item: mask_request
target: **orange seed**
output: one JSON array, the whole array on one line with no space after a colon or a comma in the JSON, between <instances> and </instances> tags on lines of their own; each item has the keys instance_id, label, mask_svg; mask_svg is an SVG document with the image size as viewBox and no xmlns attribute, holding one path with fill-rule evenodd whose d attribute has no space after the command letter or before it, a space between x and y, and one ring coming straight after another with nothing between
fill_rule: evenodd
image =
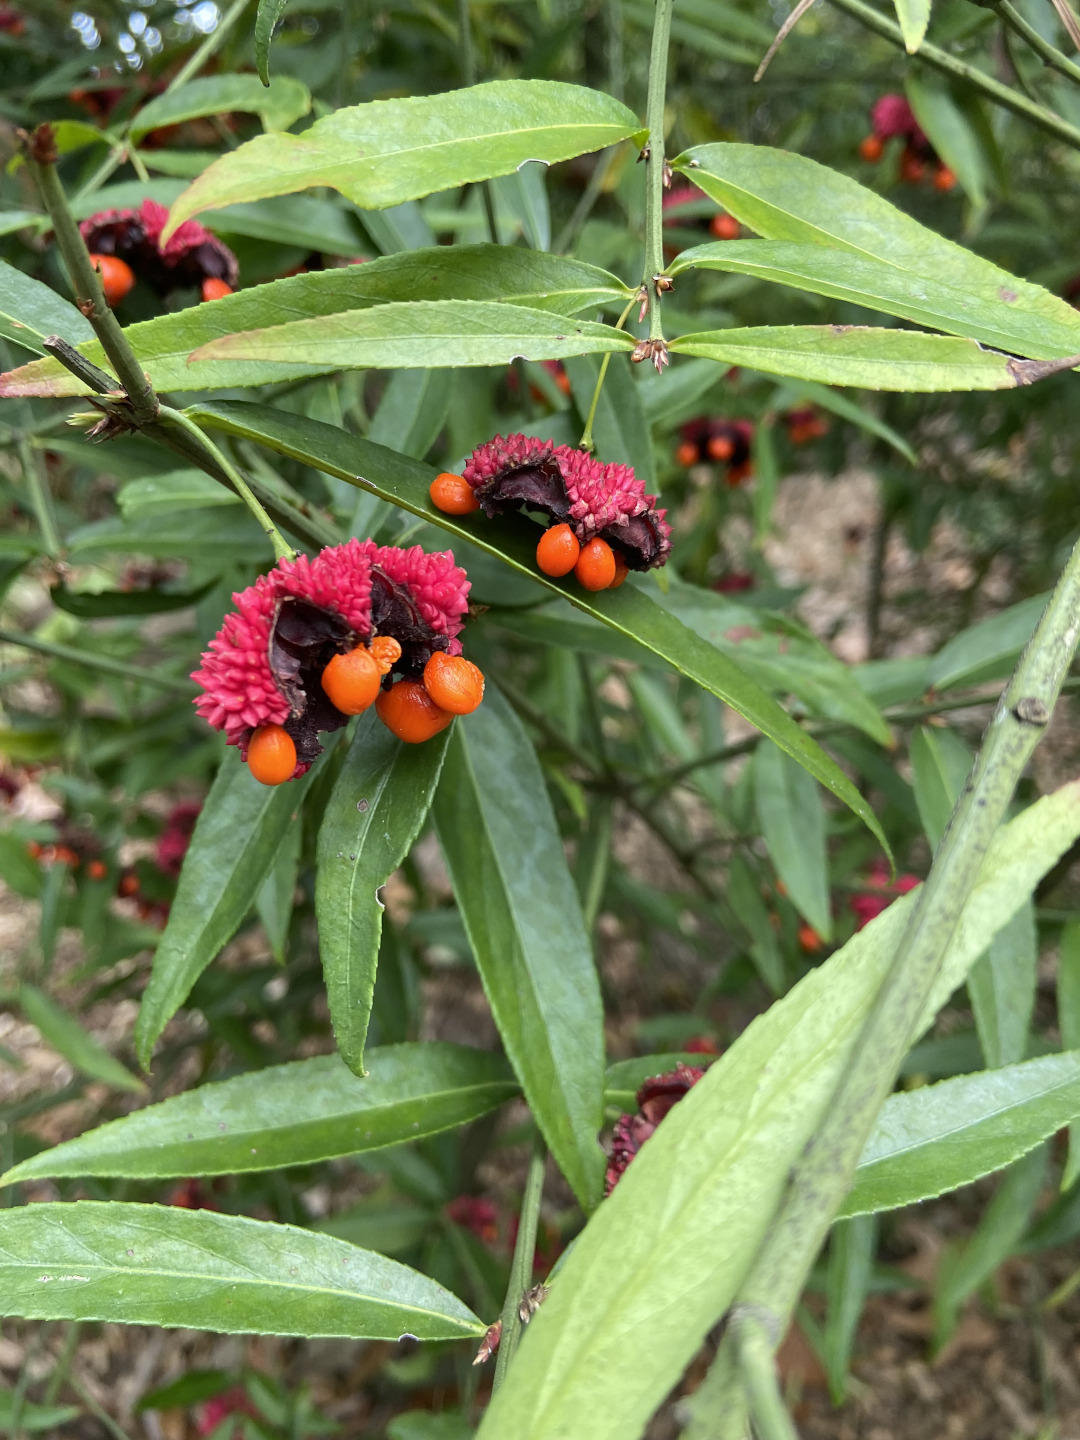
<instances>
[{"instance_id":1,"label":"orange seed","mask_svg":"<svg viewBox=\"0 0 1080 1440\"><path fill-rule=\"evenodd\" d=\"M416 744L428 740L451 724L454 716L437 705L420 682L406 679L398 682L389 690L381 691L376 702L376 710L380 719L394 735L405 743Z\"/></svg>"},{"instance_id":2,"label":"orange seed","mask_svg":"<svg viewBox=\"0 0 1080 1440\"><path fill-rule=\"evenodd\" d=\"M208 301L217 300L233 293L233 289L222 279L214 277L208 277L203 280L201 288L202 301Z\"/></svg>"},{"instance_id":3,"label":"orange seed","mask_svg":"<svg viewBox=\"0 0 1080 1440\"><path fill-rule=\"evenodd\" d=\"M542 573L555 578L565 576L575 567L581 550L579 542L568 524L562 523L553 526L546 530L539 541L536 553L537 565Z\"/></svg>"},{"instance_id":4,"label":"orange seed","mask_svg":"<svg viewBox=\"0 0 1080 1440\"><path fill-rule=\"evenodd\" d=\"M359 646L348 653L335 655L326 666L321 677L322 688L335 707L345 715L358 715L367 710L377 698L383 673L374 655L365 646Z\"/></svg>"},{"instance_id":5,"label":"orange seed","mask_svg":"<svg viewBox=\"0 0 1080 1440\"><path fill-rule=\"evenodd\" d=\"M468 482L462 476L448 472L443 472L436 476L429 489L429 495L433 505L441 511L453 515L467 515L477 510L480 504Z\"/></svg>"},{"instance_id":6,"label":"orange seed","mask_svg":"<svg viewBox=\"0 0 1080 1440\"><path fill-rule=\"evenodd\" d=\"M282 726L275 724L268 724L259 727L255 730L248 744L247 763L254 778L264 785L275 786L290 780L296 768L297 760L295 744Z\"/></svg>"},{"instance_id":7,"label":"orange seed","mask_svg":"<svg viewBox=\"0 0 1080 1440\"><path fill-rule=\"evenodd\" d=\"M424 668L424 685L431 699L442 709L452 714L463 715L472 713L483 700L485 682L483 674L476 665L461 656L451 656L443 652L434 652Z\"/></svg>"},{"instance_id":8,"label":"orange seed","mask_svg":"<svg viewBox=\"0 0 1080 1440\"><path fill-rule=\"evenodd\" d=\"M609 588L616 577L616 564L614 554L609 544L600 537L595 537L582 548L574 569L576 577L581 585L587 590L594 592Z\"/></svg>"}]
</instances>

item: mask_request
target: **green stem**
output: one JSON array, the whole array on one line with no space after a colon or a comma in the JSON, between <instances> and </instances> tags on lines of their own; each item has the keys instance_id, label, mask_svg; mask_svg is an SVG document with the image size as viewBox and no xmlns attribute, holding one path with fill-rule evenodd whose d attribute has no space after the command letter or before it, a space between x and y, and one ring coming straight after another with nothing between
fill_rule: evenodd
<instances>
[{"instance_id":1,"label":"green stem","mask_svg":"<svg viewBox=\"0 0 1080 1440\"><path fill-rule=\"evenodd\" d=\"M13 644L45 655L140 683L191 695L196 687L189 681L160 674L150 669L141 668L78 648L19 634L0 628L0 643Z\"/></svg>"},{"instance_id":2,"label":"green stem","mask_svg":"<svg viewBox=\"0 0 1080 1440\"><path fill-rule=\"evenodd\" d=\"M673 0L655 0L654 22L650 57L646 122L648 130L648 150L646 182L645 264L642 284L649 292L649 339L663 340L661 313L661 293L656 283L664 270L663 241L663 201L665 165L664 138L666 83Z\"/></svg>"},{"instance_id":3,"label":"green stem","mask_svg":"<svg viewBox=\"0 0 1080 1440\"><path fill-rule=\"evenodd\" d=\"M542 1137L538 1135L534 1144L519 1216L519 1224L508 1286L502 1312L502 1328L492 1392L501 1385L519 1342L522 1327L519 1310L522 1299L531 1284L540 1206L544 1180L546 1149Z\"/></svg>"},{"instance_id":4,"label":"green stem","mask_svg":"<svg viewBox=\"0 0 1080 1440\"><path fill-rule=\"evenodd\" d=\"M785 1332L802 1287L850 1183L857 1161L895 1079L994 836L1003 820L1018 781L1050 719L1080 638L1080 546L1078 542L986 731L982 748L954 811L885 978L853 1048L852 1059L829 1102L816 1135L794 1169L784 1199L739 1294L729 1331L737 1332L745 1315L766 1326L774 1348Z\"/></svg>"},{"instance_id":5,"label":"green stem","mask_svg":"<svg viewBox=\"0 0 1080 1440\"><path fill-rule=\"evenodd\" d=\"M738 1367L758 1440L797 1440L797 1433L780 1393L776 1368L773 1359L773 1347L765 1327L754 1316L744 1316L738 1327L737 1350Z\"/></svg>"},{"instance_id":6,"label":"green stem","mask_svg":"<svg viewBox=\"0 0 1080 1440\"><path fill-rule=\"evenodd\" d=\"M1015 8L1008 0L996 0L993 6L1005 24L1024 40L1044 61L1047 65L1076 82L1080 82L1080 67L1044 38Z\"/></svg>"},{"instance_id":7,"label":"green stem","mask_svg":"<svg viewBox=\"0 0 1080 1440\"><path fill-rule=\"evenodd\" d=\"M594 447L592 432L600 396L604 383L612 352L607 352L603 356L586 423L579 445L581 449L591 452ZM617 330L622 330L635 303L639 303L639 295L634 295L625 308L615 326Z\"/></svg>"},{"instance_id":8,"label":"green stem","mask_svg":"<svg viewBox=\"0 0 1080 1440\"><path fill-rule=\"evenodd\" d=\"M27 149L27 163L51 220L57 243L70 277L77 306L89 321L130 401L132 417L138 425L152 422L157 416L160 402L105 298L100 275L93 265L57 175L52 147L51 127L40 126L31 137Z\"/></svg>"},{"instance_id":9,"label":"green stem","mask_svg":"<svg viewBox=\"0 0 1080 1440\"><path fill-rule=\"evenodd\" d=\"M50 494L46 483L43 479L35 456L27 438L23 435L17 443L17 449L24 478L42 537L46 553L54 559L61 553L62 547L57 527Z\"/></svg>"},{"instance_id":10,"label":"green stem","mask_svg":"<svg viewBox=\"0 0 1080 1440\"><path fill-rule=\"evenodd\" d=\"M83 1403L114 1438L114 1440L131 1440L126 1432L104 1408L73 1373L69 1378L70 1385Z\"/></svg>"},{"instance_id":11,"label":"green stem","mask_svg":"<svg viewBox=\"0 0 1080 1440\"><path fill-rule=\"evenodd\" d=\"M913 58L923 62L945 74L960 78L998 104L1031 121L1039 127L1080 150L1080 130L1047 109L1030 100L971 65L957 59L947 52L924 41ZM900 27L862 0L831 0L834 4L899 48L907 51Z\"/></svg>"},{"instance_id":12,"label":"green stem","mask_svg":"<svg viewBox=\"0 0 1080 1440\"><path fill-rule=\"evenodd\" d=\"M202 446L224 473L269 538L277 560L295 558L295 552L284 540L273 521L241 474L225 455L190 418L180 411L168 406L160 406L160 414L162 418L181 428Z\"/></svg>"}]
</instances>

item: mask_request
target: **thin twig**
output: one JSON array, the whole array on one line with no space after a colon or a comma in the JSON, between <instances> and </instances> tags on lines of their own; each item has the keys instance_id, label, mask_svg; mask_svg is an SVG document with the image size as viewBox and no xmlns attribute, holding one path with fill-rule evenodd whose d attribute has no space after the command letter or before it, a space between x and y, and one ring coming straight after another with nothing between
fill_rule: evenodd
<instances>
[{"instance_id":1,"label":"thin twig","mask_svg":"<svg viewBox=\"0 0 1080 1440\"><path fill-rule=\"evenodd\" d=\"M168 406L160 406L160 414L162 419L182 429L207 450L251 512L268 537L278 560L295 558L295 552L284 540L273 521L244 478L228 458L205 434L196 423L181 411Z\"/></svg>"},{"instance_id":2,"label":"thin twig","mask_svg":"<svg viewBox=\"0 0 1080 1440\"><path fill-rule=\"evenodd\" d=\"M813 4L815 0L799 0L799 2L783 23L761 62L753 78L755 84L761 80L778 50L787 36Z\"/></svg>"},{"instance_id":3,"label":"thin twig","mask_svg":"<svg viewBox=\"0 0 1080 1440\"><path fill-rule=\"evenodd\" d=\"M1006 25L1024 40L1043 60L1046 65L1080 84L1080 67L1044 38L1015 8L1008 0L997 0L993 7Z\"/></svg>"},{"instance_id":4,"label":"thin twig","mask_svg":"<svg viewBox=\"0 0 1080 1440\"><path fill-rule=\"evenodd\" d=\"M1080 130L1049 110L1026 98L972 65L958 59L925 40L913 58L943 73L962 79L996 103L1027 119L1075 148L1080 150ZM832 0L833 3L864 25L906 52L906 47L900 27L863 0Z\"/></svg>"}]
</instances>

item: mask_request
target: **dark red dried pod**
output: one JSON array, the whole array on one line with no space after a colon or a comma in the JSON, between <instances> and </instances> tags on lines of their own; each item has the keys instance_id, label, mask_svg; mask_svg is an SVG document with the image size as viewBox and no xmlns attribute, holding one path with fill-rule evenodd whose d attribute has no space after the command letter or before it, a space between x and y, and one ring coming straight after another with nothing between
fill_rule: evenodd
<instances>
[{"instance_id":1,"label":"dark red dried pod","mask_svg":"<svg viewBox=\"0 0 1080 1440\"><path fill-rule=\"evenodd\" d=\"M567 521L569 505L555 447L551 442L519 434L497 436L474 450L463 470L464 478L473 489L485 514L490 518L525 506L544 511L556 522Z\"/></svg>"},{"instance_id":2,"label":"dark red dried pod","mask_svg":"<svg viewBox=\"0 0 1080 1440\"><path fill-rule=\"evenodd\" d=\"M704 1069L685 1065L680 1061L674 1070L646 1080L637 1092L638 1114L623 1114L613 1129L611 1154L605 1177L605 1196L610 1194L638 1151L669 1112L702 1077Z\"/></svg>"},{"instance_id":3,"label":"dark red dried pod","mask_svg":"<svg viewBox=\"0 0 1080 1440\"><path fill-rule=\"evenodd\" d=\"M163 296L182 288L198 288L205 278L221 279L235 290L239 279L238 263L231 250L201 225L193 221L183 223L162 248L159 242L168 218L168 209L148 198L139 208L100 212L80 224L80 231L90 251L95 254L115 255L126 262L142 280Z\"/></svg>"},{"instance_id":4,"label":"dark red dried pod","mask_svg":"<svg viewBox=\"0 0 1080 1440\"><path fill-rule=\"evenodd\" d=\"M663 565L670 550L670 527L666 521L666 510L656 510L656 496L649 496L631 466L601 463L586 452L519 434L497 437L474 450L462 472L488 517L523 508L544 511L554 523L569 523L581 545L599 535L621 554L629 568L638 571Z\"/></svg>"}]
</instances>

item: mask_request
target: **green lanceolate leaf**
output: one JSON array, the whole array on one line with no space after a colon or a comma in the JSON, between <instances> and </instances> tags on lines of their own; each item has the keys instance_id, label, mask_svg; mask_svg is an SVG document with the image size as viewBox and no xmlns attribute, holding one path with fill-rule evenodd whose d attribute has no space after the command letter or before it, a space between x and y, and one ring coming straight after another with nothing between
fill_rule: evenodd
<instances>
[{"instance_id":1,"label":"green lanceolate leaf","mask_svg":"<svg viewBox=\"0 0 1080 1440\"><path fill-rule=\"evenodd\" d=\"M270 86L269 65L269 54L274 29L284 11L287 0L259 0L255 25L255 45L256 65L259 78L264 86Z\"/></svg>"},{"instance_id":2,"label":"green lanceolate leaf","mask_svg":"<svg viewBox=\"0 0 1080 1440\"><path fill-rule=\"evenodd\" d=\"M940 236L857 182L805 157L769 147L733 143L697 146L678 157L672 164L760 236L768 240L806 243L838 249L850 255L881 260L913 275L931 276L934 282L964 291L972 299L1001 303L1080 334L1080 318L1065 301L1038 286L1010 274L963 247Z\"/></svg>"},{"instance_id":3,"label":"green lanceolate leaf","mask_svg":"<svg viewBox=\"0 0 1080 1440\"><path fill-rule=\"evenodd\" d=\"M529 159L551 163L594 151L639 132L639 119L619 101L599 92L559 82L510 80L492 82L437 95L378 101L333 111L298 137L276 133L258 137L219 159L175 202L163 240L184 220L216 206L325 185L337 189L362 208L376 210L464 184L511 173Z\"/></svg>"},{"instance_id":4,"label":"green lanceolate leaf","mask_svg":"<svg viewBox=\"0 0 1080 1440\"><path fill-rule=\"evenodd\" d=\"M577 355L630 351L636 341L613 327L514 305L464 300L438 301L399 302L225 336L195 350L191 361L237 360L280 364L317 363L343 369L448 367L506 365L516 358L542 361Z\"/></svg>"},{"instance_id":5,"label":"green lanceolate leaf","mask_svg":"<svg viewBox=\"0 0 1080 1440\"><path fill-rule=\"evenodd\" d=\"M233 935L254 902L260 884L271 867L287 827L295 821L310 779L306 777L278 787L265 787L255 780L232 748L225 757L197 821L165 929L156 950L150 981L144 993L136 1026L136 1052L147 1069L155 1043L165 1025L187 997L196 979Z\"/></svg>"},{"instance_id":6,"label":"green lanceolate leaf","mask_svg":"<svg viewBox=\"0 0 1080 1440\"><path fill-rule=\"evenodd\" d=\"M624 299L629 292L613 274L581 262L514 247L479 245L405 251L359 264L282 279L129 327L125 333L159 391L240 387L324 373L337 367L320 357L309 363L239 360L188 361L191 353L233 333L284 325L302 318L323 317L395 301L473 300L523 306L557 315L571 315ZM58 361L48 358L22 367L0 380L0 396L64 396L88 392ZM104 353L92 338L83 351L95 364L106 365ZM80 315L79 340L86 335L86 324Z\"/></svg>"},{"instance_id":7,"label":"green lanceolate leaf","mask_svg":"<svg viewBox=\"0 0 1080 1440\"><path fill-rule=\"evenodd\" d=\"M258 77L247 74L223 74L196 79L153 99L141 109L132 122L131 131L136 138L156 128L177 124L196 118L238 111L258 114L267 131L283 131L311 109L311 96L306 86L292 77L280 76L267 86Z\"/></svg>"},{"instance_id":8,"label":"green lanceolate leaf","mask_svg":"<svg viewBox=\"0 0 1080 1440\"><path fill-rule=\"evenodd\" d=\"M888 844L872 809L835 762L740 668L630 581L614 591L589 594L575 584L551 580L535 569L536 528L521 517L507 517L494 524L477 515L460 520L439 511L431 504L428 492L434 470L391 451L354 438L339 428L263 406L242 402L222 402L198 407L188 412L202 423L260 443L362 487L488 552L531 580L546 586L581 610L646 648L744 715L858 815L886 849Z\"/></svg>"},{"instance_id":9,"label":"green lanceolate leaf","mask_svg":"<svg viewBox=\"0 0 1080 1440\"><path fill-rule=\"evenodd\" d=\"M31 1319L89 1320L185 1327L227 1333L260 1333L395 1340L407 1333L419 1339L456 1339L482 1333L484 1327L466 1307L437 1283L399 1263L317 1232L208 1211L126 1203L81 1201L71 1204L46 1203L5 1210L0 1215L0 1314Z\"/></svg>"},{"instance_id":10,"label":"green lanceolate leaf","mask_svg":"<svg viewBox=\"0 0 1080 1440\"><path fill-rule=\"evenodd\" d=\"M1080 328L1016 309L1002 299L983 298L922 273L913 273L881 260L818 244L747 240L705 244L682 252L671 267L673 275L694 266L747 275L848 302L1017 354L1038 359L1051 359L1076 355L1080 337Z\"/></svg>"},{"instance_id":11,"label":"green lanceolate leaf","mask_svg":"<svg viewBox=\"0 0 1080 1440\"><path fill-rule=\"evenodd\" d=\"M683 335L670 343L672 353L697 356L783 376L829 384L901 392L973 391L1012 388L1024 382L1018 363L1005 355L981 349L975 341L906 330L840 325L823 326L755 327Z\"/></svg>"},{"instance_id":12,"label":"green lanceolate leaf","mask_svg":"<svg viewBox=\"0 0 1080 1440\"><path fill-rule=\"evenodd\" d=\"M1021 651L1030 639L1036 625L1046 606L1048 596L1043 594L1028 598L962 631L951 639L931 660L927 678L929 685L940 691L1007 676Z\"/></svg>"},{"instance_id":13,"label":"green lanceolate leaf","mask_svg":"<svg viewBox=\"0 0 1080 1440\"><path fill-rule=\"evenodd\" d=\"M499 692L490 683L482 706L455 726L432 813L465 927L503 1043L548 1146L584 1208L591 1211L600 1199L604 1158L597 1142L603 1111L604 1064L601 998L588 935L536 754L520 722Z\"/></svg>"},{"instance_id":14,"label":"green lanceolate leaf","mask_svg":"<svg viewBox=\"0 0 1080 1440\"><path fill-rule=\"evenodd\" d=\"M360 1080L335 1055L322 1056L271 1067L198 1088L142 1110L35 1155L2 1177L5 1184L46 1176L107 1176L139 1179L230 1174L305 1165L414 1140L473 1121L521 1092L505 1060L492 1053L436 1041L374 1048L367 1055L368 1075Z\"/></svg>"},{"instance_id":15,"label":"green lanceolate leaf","mask_svg":"<svg viewBox=\"0 0 1080 1440\"><path fill-rule=\"evenodd\" d=\"M784 881L793 904L822 938L829 939L832 931L824 809L818 789L808 772L768 741L759 746L753 758L755 803L763 835L779 877Z\"/></svg>"},{"instance_id":16,"label":"green lanceolate leaf","mask_svg":"<svg viewBox=\"0 0 1080 1440\"><path fill-rule=\"evenodd\" d=\"M64 1057L77 1070L112 1087L140 1093L145 1088L141 1081L96 1040L72 1017L41 990L29 985L22 985L18 991L19 1004L25 1016L40 1032L44 1040Z\"/></svg>"},{"instance_id":17,"label":"green lanceolate leaf","mask_svg":"<svg viewBox=\"0 0 1080 1440\"><path fill-rule=\"evenodd\" d=\"M341 1056L357 1075L364 1074L364 1046L372 1004L384 908L377 892L405 856L426 820L450 738L448 730L420 745L405 744L392 735L371 710L360 717L348 754L336 781L319 830L315 901L320 951L335 1036Z\"/></svg>"},{"instance_id":18,"label":"green lanceolate leaf","mask_svg":"<svg viewBox=\"0 0 1080 1440\"><path fill-rule=\"evenodd\" d=\"M738 1291L786 1187L789 1171L820 1124L908 919L913 897L902 897L755 1020L663 1121L578 1238L481 1425L482 1440L577 1440L621 1440L639 1433ZM942 974L916 1029L922 1032L990 939L1080 832L1080 784L1071 784L1036 804L998 834L954 936Z\"/></svg>"},{"instance_id":19,"label":"green lanceolate leaf","mask_svg":"<svg viewBox=\"0 0 1080 1440\"><path fill-rule=\"evenodd\" d=\"M972 1182L1011 1163L1080 1115L1080 1051L1069 1051L952 1079L890 1097L861 1158L852 1189L840 1213L850 1215L892 1209L933 1197Z\"/></svg>"},{"instance_id":20,"label":"green lanceolate leaf","mask_svg":"<svg viewBox=\"0 0 1080 1440\"><path fill-rule=\"evenodd\" d=\"M4 262L0 262L0 336L39 354L46 354L40 341L49 335L60 335L74 344L93 339L93 331L88 322L76 307L45 285Z\"/></svg>"}]
</instances>

